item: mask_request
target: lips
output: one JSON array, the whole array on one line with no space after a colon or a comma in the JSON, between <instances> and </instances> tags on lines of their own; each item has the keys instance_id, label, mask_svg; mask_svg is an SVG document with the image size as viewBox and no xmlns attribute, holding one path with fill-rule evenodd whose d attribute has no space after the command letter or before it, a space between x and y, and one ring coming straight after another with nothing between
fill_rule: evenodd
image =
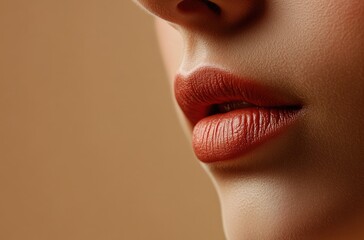
<instances>
[{"instance_id":1,"label":"lips","mask_svg":"<svg viewBox=\"0 0 364 240\"><path fill-rule=\"evenodd\" d=\"M194 152L200 161L208 163L229 160L242 156L251 151L258 146L278 135L294 123L301 106L293 101L283 97L275 92L252 81L238 77L232 74L216 68L204 67L197 70L186 76L181 74L176 76L174 88L177 102L193 128L192 140Z\"/></svg>"}]
</instances>

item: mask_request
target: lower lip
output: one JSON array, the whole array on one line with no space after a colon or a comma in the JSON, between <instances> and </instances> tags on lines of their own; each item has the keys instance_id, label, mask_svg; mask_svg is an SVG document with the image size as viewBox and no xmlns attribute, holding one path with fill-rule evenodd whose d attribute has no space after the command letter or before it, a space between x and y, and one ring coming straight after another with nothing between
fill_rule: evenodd
<instances>
[{"instance_id":1,"label":"lower lip","mask_svg":"<svg viewBox=\"0 0 364 240\"><path fill-rule=\"evenodd\" d=\"M228 160L243 156L257 147L278 135L294 123L297 118L298 109L280 108L244 108L225 113L212 115L202 119L194 126L193 133L193 145L194 151L199 160L203 162L208 163Z\"/></svg>"}]
</instances>

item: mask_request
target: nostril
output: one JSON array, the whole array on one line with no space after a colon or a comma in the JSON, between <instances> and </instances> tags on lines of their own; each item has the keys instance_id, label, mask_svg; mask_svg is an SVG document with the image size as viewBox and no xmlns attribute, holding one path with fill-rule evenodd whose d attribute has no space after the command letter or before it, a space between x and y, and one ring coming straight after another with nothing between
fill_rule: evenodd
<instances>
[{"instance_id":1,"label":"nostril","mask_svg":"<svg viewBox=\"0 0 364 240\"><path fill-rule=\"evenodd\" d=\"M216 4L215 3L208 0L200 0L205 4L206 4L207 7L214 12L219 15L221 14L221 8Z\"/></svg>"},{"instance_id":2,"label":"nostril","mask_svg":"<svg viewBox=\"0 0 364 240\"><path fill-rule=\"evenodd\" d=\"M206 8L213 12L214 14L219 15L221 14L221 8L216 4L215 3L208 0L182 0L177 6L180 11L187 12L198 12L199 10L206 9Z\"/></svg>"},{"instance_id":3,"label":"nostril","mask_svg":"<svg viewBox=\"0 0 364 240\"><path fill-rule=\"evenodd\" d=\"M247 0L161 0L159 1L169 3L170 9L174 11L170 13L169 18L176 24L190 30L194 29L206 33L215 33L220 32L229 33L233 33L239 30L250 26L258 20L263 12L265 4L265 0L253 0L255 1ZM163 9L158 9L162 12Z\"/></svg>"}]
</instances>

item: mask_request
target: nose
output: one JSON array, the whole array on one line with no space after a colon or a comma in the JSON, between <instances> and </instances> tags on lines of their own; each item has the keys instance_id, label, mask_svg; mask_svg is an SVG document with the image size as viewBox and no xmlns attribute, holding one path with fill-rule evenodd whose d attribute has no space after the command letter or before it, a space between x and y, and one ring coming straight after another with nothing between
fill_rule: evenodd
<instances>
[{"instance_id":1,"label":"nose","mask_svg":"<svg viewBox=\"0 0 364 240\"><path fill-rule=\"evenodd\" d=\"M134 0L147 10L153 14L180 27L191 29L197 29L205 31L221 31L234 29L242 25L252 19L252 16L256 14L261 5L261 1L257 0Z\"/></svg>"}]
</instances>

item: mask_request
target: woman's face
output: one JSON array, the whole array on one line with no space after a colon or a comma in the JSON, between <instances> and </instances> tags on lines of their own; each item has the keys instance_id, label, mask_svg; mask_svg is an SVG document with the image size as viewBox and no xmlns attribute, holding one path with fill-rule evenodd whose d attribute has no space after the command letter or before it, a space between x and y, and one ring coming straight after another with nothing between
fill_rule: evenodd
<instances>
[{"instance_id":1,"label":"woman's face","mask_svg":"<svg viewBox=\"0 0 364 240\"><path fill-rule=\"evenodd\" d=\"M138 0L146 9L162 20L157 20L157 29L164 58L177 101L176 107L197 156L215 184L221 202L225 232L229 240L252 239L349 239L364 234L361 219L364 219L364 0L266 0L183 0Z\"/></svg>"}]
</instances>

